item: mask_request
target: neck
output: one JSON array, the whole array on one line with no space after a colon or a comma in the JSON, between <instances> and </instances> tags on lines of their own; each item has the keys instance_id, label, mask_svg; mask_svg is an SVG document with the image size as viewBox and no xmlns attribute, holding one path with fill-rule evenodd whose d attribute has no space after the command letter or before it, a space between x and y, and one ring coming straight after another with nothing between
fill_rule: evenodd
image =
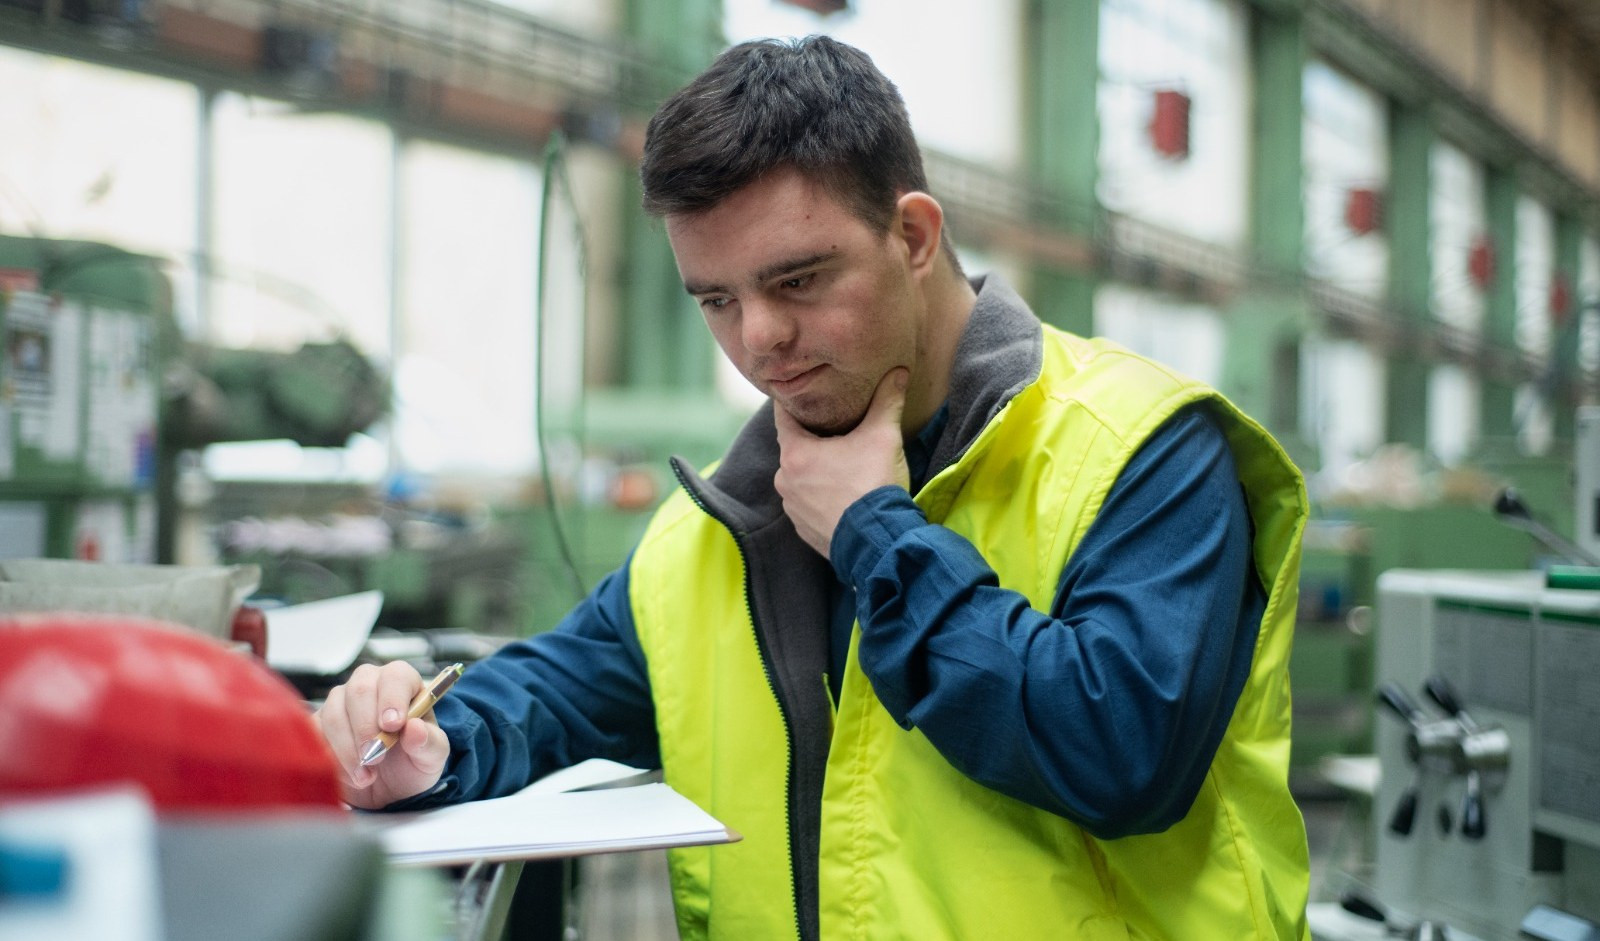
<instances>
[{"instance_id":1,"label":"neck","mask_svg":"<svg viewBox=\"0 0 1600 941\"><path fill-rule=\"evenodd\" d=\"M903 433L909 437L920 432L948 396L950 378L956 351L976 302L976 295L971 286L947 261L943 261L926 285L926 316L923 322L918 367L911 376L902 422Z\"/></svg>"}]
</instances>

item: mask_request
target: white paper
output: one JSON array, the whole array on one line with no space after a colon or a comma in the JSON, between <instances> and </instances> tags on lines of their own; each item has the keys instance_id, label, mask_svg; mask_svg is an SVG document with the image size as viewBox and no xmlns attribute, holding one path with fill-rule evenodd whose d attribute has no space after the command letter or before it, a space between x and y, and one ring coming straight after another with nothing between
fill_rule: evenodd
<instances>
[{"instance_id":1,"label":"white paper","mask_svg":"<svg viewBox=\"0 0 1600 941\"><path fill-rule=\"evenodd\" d=\"M0 936L10 941L56 941L60 939L95 939L99 941L160 941L163 933L154 810L140 791L120 790L77 796L0 803L0 841L20 846L64 852L67 866L62 892L57 896L23 900L0 899Z\"/></svg>"},{"instance_id":2,"label":"white paper","mask_svg":"<svg viewBox=\"0 0 1600 941\"><path fill-rule=\"evenodd\" d=\"M549 793L530 788L508 797L458 804L399 818L363 817L362 821L373 821L390 861L400 865L444 865L497 860L550 858L608 852L733 842L737 837L710 815L666 784L656 783L629 787Z\"/></svg>"},{"instance_id":3,"label":"white paper","mask_svg":"<svg viewBox=\"0 0 1600 941\"><path fill-rule=\"evenodd\" d=\"M522 793L544 794L637 785L652 782L658 773L605 759L589 759L575 765L553 772L527 786Z\"/></svg>"},{"instance_id":4,"label":"white paper","mask_svg":"<svg viewBox=\"0 0 1600 941\"><path fill-rule=\"evenodd\" d=\"M267 627L266 659L270 666L280 671L320 675L336 675L350 666L363 649L381 610L383 592L374 590L319 601L264 610Z\"/></svg>"}]
</instances>

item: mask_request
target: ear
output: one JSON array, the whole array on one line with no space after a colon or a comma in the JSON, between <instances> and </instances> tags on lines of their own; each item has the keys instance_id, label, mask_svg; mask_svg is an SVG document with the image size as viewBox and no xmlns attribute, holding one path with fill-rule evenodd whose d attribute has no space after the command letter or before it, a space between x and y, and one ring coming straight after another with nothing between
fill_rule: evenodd
<instances>
[{"instance_id":1,"label":"ear","mask_svg":"<svg viewBox=\"0 0 1600 941\"><path fill-rule=\"evenodd\" d=\"M941 254L943 217L942 208L935 199L926 193L918 191L904 193L897 201L897 213L898 231L907 246L911 268L918 274L927 274Z\"/></svg>"}]
</instances>

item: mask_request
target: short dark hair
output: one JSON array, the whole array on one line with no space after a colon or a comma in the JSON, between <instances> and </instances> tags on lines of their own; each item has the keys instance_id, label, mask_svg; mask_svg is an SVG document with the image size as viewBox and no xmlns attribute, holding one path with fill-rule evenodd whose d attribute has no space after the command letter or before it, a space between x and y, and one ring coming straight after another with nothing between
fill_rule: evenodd
<instances>
[{"instance_id":1,"label":"short dark hair","mask_svg":"<svg viewBox=\"0 0 1600 941\"><path fill-rule=\"evenodd\" d=\"M818 34L797 40L756 40L731 47L659 109L647 124L641 171L644 210L655 216L705 211L774 169L791 166L827 189L834 198L879 233L887 232L900 194L928 189L921 157L900 92L861 50Z\"/></svg>"}]
</instances>

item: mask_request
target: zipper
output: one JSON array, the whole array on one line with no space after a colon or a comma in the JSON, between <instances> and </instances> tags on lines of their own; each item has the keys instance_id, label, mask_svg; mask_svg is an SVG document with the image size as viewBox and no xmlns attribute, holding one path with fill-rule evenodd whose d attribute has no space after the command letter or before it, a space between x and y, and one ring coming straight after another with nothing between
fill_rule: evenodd
<instances>
[{"instance_id":1,"label":"zipper","mask_svg":"<svg viewBox=\"0 0 1600 941\"><path fill-rule=\"evenodd\" d=\"M825 695L830 706L830 713L829 734L831 739L837 723L838 702L834 697L829 673L825 672L821 675Z\"/></svg>"},{"instance_id":2,"label":"zipper","mask_svg":"<svg viewBox=\"0 0 1600 941\"><path fill-rule=\"evenodd\" d=\"M801 922L800 904L796 890L798 883L795 867L799 864L795 854L790 805L795 789L795 764L792 721L788 705L779 693L770 651L757 625L751 585L750 566L744 542L730 522L719 515L704 502L696 489L688 481L678 461L670 461L674 475L693 503L704 513L728 531L739 553L743 572L745 603L767 684L779 708L785 732L787 764L786 770L785 797L783 802L784 830L788 844L788 855L790 863L790 891L794 914L795 938L804 940Z\"/></svg>"}]
</instances>

